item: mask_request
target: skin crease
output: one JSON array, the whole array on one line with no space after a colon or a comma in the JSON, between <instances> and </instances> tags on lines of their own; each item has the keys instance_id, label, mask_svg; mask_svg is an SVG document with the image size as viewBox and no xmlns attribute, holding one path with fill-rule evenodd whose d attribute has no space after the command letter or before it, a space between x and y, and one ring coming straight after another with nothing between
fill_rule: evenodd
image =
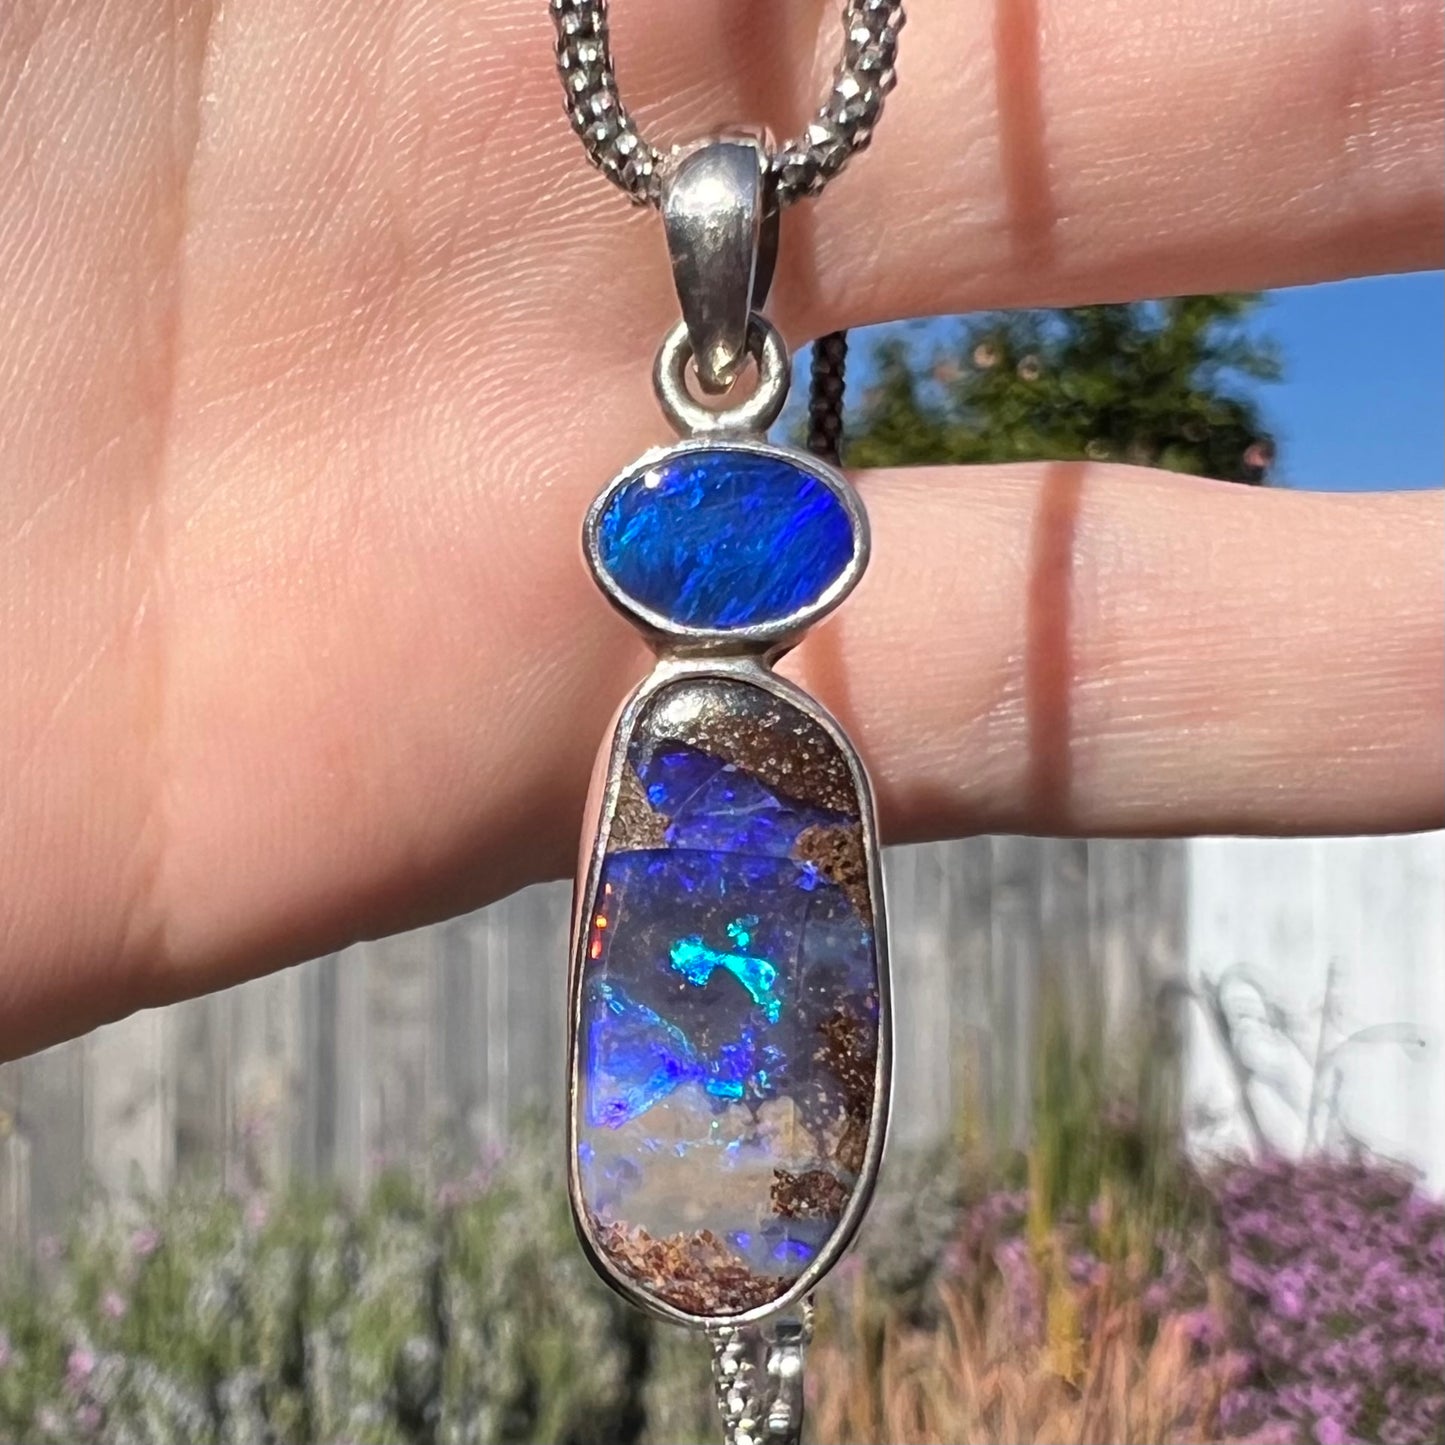
<instances>
[{"instance_id":1,"label":"skin crease","mask_svg":"<svg viewBox=\"0 0 1445 1445\"><path fill-rule=\"evenodd\" d=\"M579 518L598 485L666 433L648 391L652 352L674 313L659 225L590 171L562 117L541 0L226 0L19 0L0 12L0 1058L127 1013L482 902L570 867L591 759L645 652L594 592L577 556ZM874 769L890 840L995 830L1093 833L1363 831L1436 826L1442 809L1442 497L1329 497L1252 491L1114 466L1032 465L861 477L875 532L874 564L857 593L786 665L840 715ZM822 197L787 214L776 313L790 338L899 315L1269 286L1441 264L1442 13L1436 0L951 0L917 5L903 36L900 83L873 149ZM792 130L819 95L839 42L832 0L618 4L614 38L624 87L648 135L681 139L741 117Z\"/></svg>"}]
</instances>

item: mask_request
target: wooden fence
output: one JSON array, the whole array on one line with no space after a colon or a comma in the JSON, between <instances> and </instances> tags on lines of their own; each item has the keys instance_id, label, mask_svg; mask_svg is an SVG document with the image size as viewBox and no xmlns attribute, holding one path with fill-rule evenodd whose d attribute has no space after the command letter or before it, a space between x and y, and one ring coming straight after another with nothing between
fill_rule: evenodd
<instances>
[{"instance_id":1,"label":"wooden fence","mask_svg":"<svg viewBox=\"0 0 1445 1445\"><path fill-rule=\"evenodd\" d=\"M568 892L548 884L458 920L355 948L208 998L138 1015L0 1070L0 1243L21 1244L54 1227L92 1185L120 1192L159 1188L191 1169L269 1179L291 1172L361 1182L392 1162L446 1171L501 1145L523 1120L554 1117L561 1101ZM982 1108L1003 1137L1019 1136L1028 1104L1031 1036L1043 981L1053 975L1077 1011L1123 1023L1182 961L1183 857L1179 844L997 838L896 851L887 859L897 1006L896 1138L921 1141L947 1131L960 1107Z\"/></svg>"},{"instance_id":2,"label":"wooden fence","mask_svg":"<svg viewBox=\"0 0 1445 1445\"><path fill-rule=\"evenodd\" d=\"M0 1070L0 1258L58 1227L92 1186L122 1193L157 1188L194 1170L236 1183L298 1174L361 1183L394 1162L435 1173L464 1171L477 1156L501 1147L524 1120L556 1120L561 1099L568 891L549 884L455 921L348 950L222 994L139 1015ZM947 1134L963 1111L999 1140L1022 1137L1044 996L1061 998L1074 1025L1121 1038L1148 1016L1165 985L1247 963L1304 1008L1314 1005L1332 958L1349 964L1357 1021L1414 1017L1430 1035L1429 1008L1445 1002L1445 843L1440 837L1315 843L1071 841L999 838L900 850L887 859L898 1020L894 1139L915 1143ZM1425 1167L1445 1179L1445 1159L1420 1134L1445 1120L1445 1080L1432 1039L1424 1063L1382 1074L1391 1099L1354 1112L1385 1121ZM1195 1085L1229 1110L1229 1086L1207 1039L1195 1039Z\"/></svg>"}]
</instances>

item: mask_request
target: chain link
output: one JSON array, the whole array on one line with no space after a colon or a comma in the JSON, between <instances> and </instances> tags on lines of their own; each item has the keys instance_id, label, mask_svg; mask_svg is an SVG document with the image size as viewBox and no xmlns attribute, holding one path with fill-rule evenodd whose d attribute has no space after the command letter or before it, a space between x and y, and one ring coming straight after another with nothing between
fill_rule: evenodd
<instances>
[{"instance_id":1,"label":"chain link","mask_svg":"<svg viewBox=\"0 0 1445 1445\"><path fill-rule=\"evenodd\" d=\"M720 1325L708 1331L714 1350L713 1373L716 1396L723 1423L725 1445L800 1445L803 1421L803 1355L813 1333L814 1308L811 1299L804 1301L798 1314L773 1320L762 1326Z\"/></svg>"},{"instance_id":2,"label":"chain link","mask_svg":"<svg viewBox=\"0 0 1445 1445\"><path fill-rule=\"evenodd\" d=\"M812 347L808 417L806 444L809 451L836 466L840 464L844 427L843 407L848 346L847 332L840 330L818 337Z\"/></svg>"},{"instance_id":3,"label":"chain link","mask_svg":"<svg viewBox=\"0 0 1445 1445\"><path fill-rule=\"evenodd\" d=\"M898 33L905 20L902 0L846 0L843 13L844 46L829 95L802 135L775 150L768 165L780 206L819 193L856 152L866 147L881 116L886 95L894 87ZM591 161L637 204L659 205L661 191L661 166L667 155L642 138L621 100L608 43L607 0L549 0L557 36L556 57L568 116Z\"/></svg>"}]
</instances>

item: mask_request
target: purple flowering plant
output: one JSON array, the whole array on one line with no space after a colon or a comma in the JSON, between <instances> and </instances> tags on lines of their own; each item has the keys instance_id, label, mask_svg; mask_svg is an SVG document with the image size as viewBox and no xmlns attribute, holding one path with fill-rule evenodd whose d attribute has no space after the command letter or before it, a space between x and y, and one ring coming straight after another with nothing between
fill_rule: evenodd
<instances>
[{"instance_id":1,"label":"purple flowering plant","mask_svg":"<svg viewBox=\"0 0 1445 1445\"><path fill-rule=\"evenodd\" d=\"M1202 1174L1151 1137L1146 1103L1108 1110L1059 1108L1004 1179L981 1192L944 1168L890 1191L860 1250L826 1290L817 1343L816 1438L961 1439L947 1411L995 1391L997 1414L969 1416L966 1439L1086 1439L1413 1444L1445 1440L1445 1208L1403 1170L1363 1156L1228 1162ZM597 1284L576 1250L548 1153L523 1150L440 1187L389 1175L360 1200L250 1184L239 1198L186 1186L135 1213L100 1209L0 1288L0 1445L97 1440L424 1442L525 1440L636 1445L712 1438L706 1353L672 1330L650 1327Z\"/></svg>"},{"instance_id":2,"label":"purple flowering plant","mask_svg":"<svg viewBox=\"0 0 1445 1445\"><path fill-rule=\"evenodd\" d=\"M1229 1327L1249 1360L1249 1371L1224 1402L1223 1425L1242 1435L1289 1427L1299 1439L1319 1442L1378 1441L1383 1445L1431 1445L1445 1438L1445 1205L1424 1193L1408 1172L1358 1155L1296 1163L1277 1158L1222 1172L1216 1184L1226 1249L1224 1266L1232 1294Z\"/></svg>"}]
</instances>

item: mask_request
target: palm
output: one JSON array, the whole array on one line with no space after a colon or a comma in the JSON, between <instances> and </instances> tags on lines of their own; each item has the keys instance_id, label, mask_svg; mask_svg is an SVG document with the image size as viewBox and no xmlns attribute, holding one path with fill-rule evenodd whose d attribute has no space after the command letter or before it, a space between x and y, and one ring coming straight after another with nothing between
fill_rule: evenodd
<instances>
[{"instance_id":1,"label":"palm","mask_svg":"<svg viewBox=\"0 0 1445 1445\"><path fill-rule=\"evenodd\" d=\"M103 1017L474 903L566 866L592 750L644 654L594 595L576 559L578 518L596 485L663 432L645 382L653 348L673 315L659 230L586 168L561 116L540 0L189 5L131 0L127 6L19 10L0 27L0 312L6 319L3 629L0 1053L84 1028ZM1215 206L1211 179L1184 165L1190 119L1176 116L1131 142L1168 165L1177 128L1176 232L1139 229L1150 195L1078 194L1094 225L1071 231L1054 181L1118 138L1059 80L1045 168L1017 99L994 114L988 47L964 55L963 30L988 18L922 5L905 37L904 80L875 153L787 230L779 315L792 335L907 311L1310 279L1350 268L1427 264L1439 239L1439 127L1428 99L1440 49L1433 5L1398 5L1425 49L1399 48L1412 75L1379 80L1382 121L1413 159L1381 169L1365 244L1348 198L1284 200L1275 227L1237 245L1230 270L1184 243ZM1302 800L1296 812L1250 814L1260 737L1240 738L1237 777L1218 756L1174 762L1163 786L1127 784L1136 764L1085 700L1068 701L1029 658L1032 520L1082 484L1025 468L870 484L879 541L873 577L797 664L852 724L875 763L893 836L974 827L1336 826L1358 806L1354 793L1310 799L1311 760L1286 760ZM763 3L620 18L616 49L639 98L681 94L658 125L681 135L740 117L796 122L835 37L813 7ZM1437 706L1430 671L1401 657L1395 753L1359 779L1383 826L1428 819L1416 758ZM1171 678L1112 619L1077 617L1066 676L1086 681L1108 652L1126 697L1175 704ZM1122 526L1146 482L1096 468L1076 545L1086 566L1091 528ZM1270 194L1333 121L1300 103L1301 153L1255 159L1239 185ZM1152 606L1166 638L1224 578L1201 573ZM1359 536L1358 519L1286 499L1321 548ZM1151 529L1220 506L1214 493L1171 484ZM1415 655L1439 647L1430 610L1390 597ZM1411 598L1429 587L1418 527L1391 527L1412 550L1396 569ZM998 30L999 57L1017 94L1030 38ZM1329 646L1379 658L1368 614ZM1293 702L1260 725L1279 747L1300 722ZM1335 706L1326 751L1355 746ZM1258 662L1221 651L1219 668L1248 677ZM947 618L923 647L918 615ZM1149 81L1135 77L1131 104L1148 110Z\"/></svg>"}]
</instances>

